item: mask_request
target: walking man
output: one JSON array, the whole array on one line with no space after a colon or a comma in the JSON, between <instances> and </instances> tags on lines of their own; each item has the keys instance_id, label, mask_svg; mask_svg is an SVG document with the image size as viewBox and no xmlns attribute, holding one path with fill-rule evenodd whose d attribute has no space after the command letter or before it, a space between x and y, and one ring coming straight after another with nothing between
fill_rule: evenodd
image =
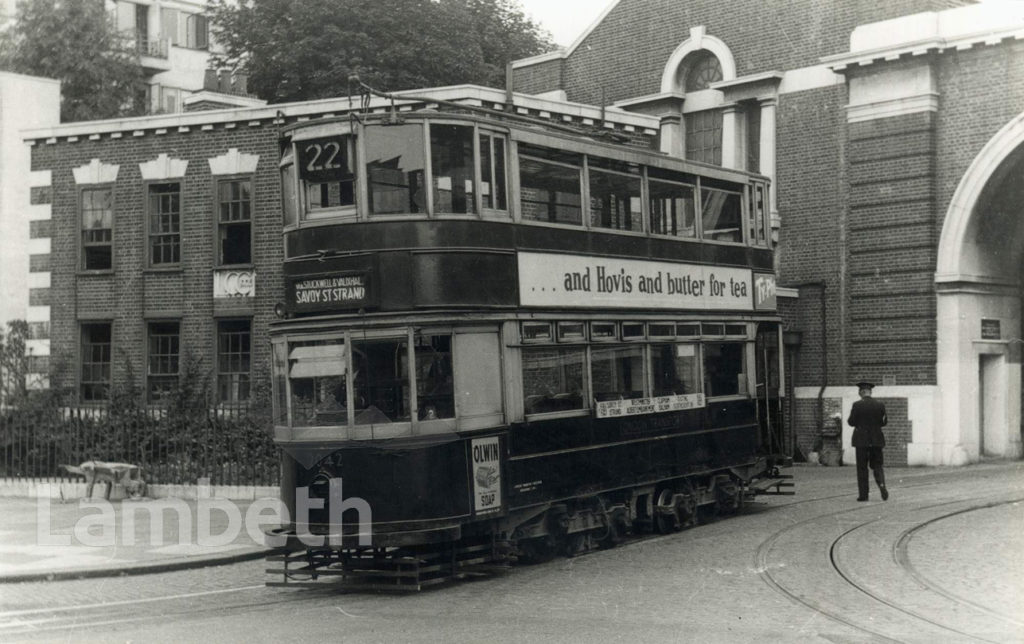
<instances>
[{"instance_id":1,"label":"walking man","mask_svg":"<svg viewBox=\"0 0 1024 644\"><path fill-rule=\"evenodd\" d=\"M856 451L856 466L858 486L858 501L867 501L869 492L868 467L872 470L883 500L887 500L889 496L885 483L883 464L883 449L885 445L885 438L882 429L887 423L886 409L884 404L871 397L873 386L872 382L861 382L857 383L861 400L853 404L847 424L854 427L852 445Z\"/></svg>"}]
</instances>

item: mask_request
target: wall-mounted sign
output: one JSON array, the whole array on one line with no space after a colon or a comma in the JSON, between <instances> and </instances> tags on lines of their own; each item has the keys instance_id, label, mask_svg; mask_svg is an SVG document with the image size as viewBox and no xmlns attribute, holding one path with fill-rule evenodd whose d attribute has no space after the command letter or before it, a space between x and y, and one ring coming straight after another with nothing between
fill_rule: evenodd
<instances>
[{"instance_id":1,"label":"wall-mounted sign","mask_svg":"<svg viewBox=\"0 0 1024 644\"><path fill-rule=\"evenodd\" d=\"M474 497L474 510L477 515L500 511L502 504L501 479L501 464L500 437L494 436L485 438L471 440L470 451Z\"/></svg>"},{"instance_id":2,"label":"wall-mounted sign","mask_svg":"<svg viewBox=\"0 0 1024 644\"><path fill-rule=\"evenodd\" d=\"M705 407L705 399L702 393L694 394L684 394L622 400L601 401L596 403L596 418L609 418L676 411Z\"/></svg>"},{"instance_id":3,"label":"wall-mounted sign","mask_svg":"<svg viewBox=\"0 0 1024 644\"><path fill-rule=\"evenodd\" d=\"M214 270L213 298L251 298L255 296L255 270L239 270L228 269L224 270Z\"/></svg>"},{"instance_id":4,"label":"wall-mounted sign","mask_svg":"<svg viewBox=\"0 0 1024 644\"><path fill-rule=\"evenodd\" d=\"M981 321L981 339L986 340L997 340L1001 339L1001 325L999 319L987 319L983 318Z\"/></svg>"},{"instance_id":5,"label":"wall-mounted sign","mask_svg":"<svg viewBox=\"0 0 1024 644\"><path fill-rule=\"evenodd\" d=\"M776 278L774 274L769 274L755 273L753 293L754 297L754 310L775 310L777 307L777 297Z\"/></svg>"},{"instance_id":6,"label":"wall-mounted sign","mask_svg":"<svg viewBox=\"0 0 1024 644\"><path fill-rule=\"evenodd\" d=\"M358 308L365 306L369 301L369 281L367 272L304 276L290 279L286 295L295 309L304 311Z\"/></svg>"},{"instance_id":7,"label":"wall-mounted sign","mask_svg":"<svg viewBox=\"0 0 1024 644\"><path fill-rule=\"evenodd\" d=\"M518 257L519 297L523 306L592 307L734 310L753 310L752 270L746 269L652 261L541 253L519 252Z\"/></svg>"}]
</instances>

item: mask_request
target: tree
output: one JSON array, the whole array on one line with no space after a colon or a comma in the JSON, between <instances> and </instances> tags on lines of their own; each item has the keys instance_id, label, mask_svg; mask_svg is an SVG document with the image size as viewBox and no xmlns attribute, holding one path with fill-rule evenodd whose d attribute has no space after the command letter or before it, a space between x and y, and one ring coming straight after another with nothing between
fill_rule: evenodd
<instances>
[{"instance_id":1,"label":"tree","mask_svg":"<svg viewBox=\"0 0 1024 644\"><path fill-rule=\"evenodd\" d=\"M24 0L18 4L15 20L0 36L0 68L14 72L58 79L61 83L61 118L64 122L117 117L144 113L144 104L138 99L145 89L144 73L136 50L128 39L117 30L110 15L105 10L103 0Z\"/></svg>"},{"instance_id":2,"label":"tree","mask_svg":"<svg viewBox=\"0 0 1024 644\"><path fill-rule=\"evenodd\" d=\"M348 77L356 73L363 82L384 91L468 83L503 87L506 62L552 49L547 33L525 15L513 0L216 0L210 6L210 17L216 42L225 50L219 63L249 72L249 89L270 102L293 101L342 96L348 92Z\"/></svg>"}]
</instances>

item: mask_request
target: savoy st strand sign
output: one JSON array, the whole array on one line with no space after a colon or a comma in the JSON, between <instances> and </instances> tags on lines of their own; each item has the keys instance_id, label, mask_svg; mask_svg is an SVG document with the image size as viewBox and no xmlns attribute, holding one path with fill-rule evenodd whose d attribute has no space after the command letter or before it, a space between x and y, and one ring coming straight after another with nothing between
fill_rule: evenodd
<instances>
[{"instance_id":1,"label":"savoy st strand sign","mask_svg":"<svg viewBox=\"0 0 1024 644\"><path fill-rule=\"evenodd\" d=\"M527 306L590 307L722 310L750 310L754 309L752 275L751 269L665 262L542 253L520 252L518 256L519 289L521 304Z\"/></svg>"}]
</instances>

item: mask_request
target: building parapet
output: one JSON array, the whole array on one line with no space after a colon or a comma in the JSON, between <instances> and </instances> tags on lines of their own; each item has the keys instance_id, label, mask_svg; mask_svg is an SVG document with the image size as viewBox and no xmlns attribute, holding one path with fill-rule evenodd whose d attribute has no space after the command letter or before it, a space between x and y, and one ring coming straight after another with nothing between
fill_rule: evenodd
<instances>
[{"instance_id":1,"label":"building parapet","mask_svg":"<svg viewBox=\"0 0 1024 644\"><path fill-rule=\"evenodd\" d=\"M969 49L977 45L996 45L1006 39L1024 39L1024 2L986 2L942 11L925 12L860 26L851 33L849 52L821 58L821 62L837 73L851 67L868 65L881 61L893 61L905 56L919 56L934 52Z\"/></svg>"},{"instance_id":2,"label":"building parapet","mask_svg":"<svg viewBox=\"0 0 1024 644\"><path fill-rule=\"evenodd\" d=\"M119 138L126 135L137 136L180 128L209 129L218 124L233 127L237 124L283 123L286 119L301 120L317 117L330 117L363 109L360 98L354 96L281 104L190 112L165 115L70 123L44 128L23 130L22 137L30 143L57 143L60 139L71 142L101 135ZM612 107L601 108L596 106L537 97L523 94L514 94L515 113L551 118L557 116L561 122L593 125L603 121L606 126L651 135L657 134L658 119ZM506 94L503 90L471 85L459 85L439 88L394 92L394 100L372 96L368 110L382 114L393 107L408 110L417 105L429 105L428 99L459 102L469 105L507 111Z\"/></svg>"}]
</instances>

